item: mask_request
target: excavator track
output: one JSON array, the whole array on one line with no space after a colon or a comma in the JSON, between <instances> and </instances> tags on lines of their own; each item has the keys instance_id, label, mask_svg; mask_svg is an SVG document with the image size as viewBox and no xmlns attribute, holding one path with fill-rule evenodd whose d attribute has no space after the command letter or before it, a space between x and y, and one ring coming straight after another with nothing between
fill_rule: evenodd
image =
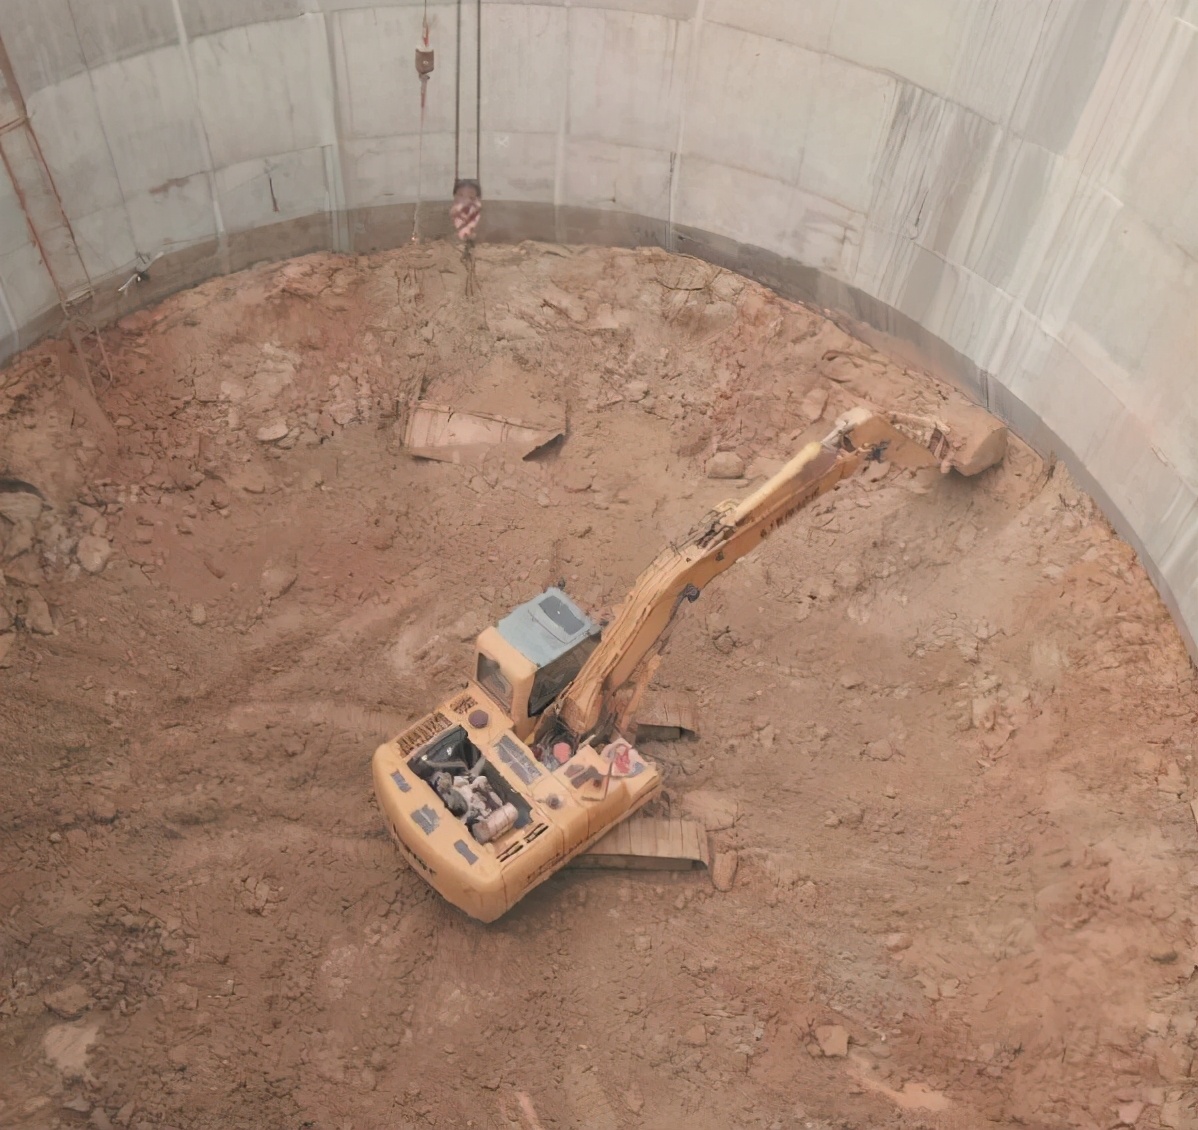
<instances>
[{"instance_id":1,"label":"excavator track","mask_svg":"<svg viewBox=\"0 0 1198 1130\"><path fill-rule=\"evenodd\" d=\"M693 870L708 869L710 865L710 848L707 831L701 823L672 817L656 817L635 815L615 826L586 852L576 857L571 864L576 868L654 870Z\"/></svg>"}]
</instances>

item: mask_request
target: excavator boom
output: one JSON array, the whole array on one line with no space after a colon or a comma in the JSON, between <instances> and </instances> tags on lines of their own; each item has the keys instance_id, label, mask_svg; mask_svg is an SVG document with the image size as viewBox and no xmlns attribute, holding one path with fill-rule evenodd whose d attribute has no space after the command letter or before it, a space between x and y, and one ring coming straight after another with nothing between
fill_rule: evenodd
<instances>
[{"instance_id":1,"label":"excavator boom","mask_svg":"<svg viewBox=\"0 0 1198 1130\"><path fill-rule=\"evenodd\" d=\"M824 441L808 444L767 482L739 503L724 502L679 544L668 546L642 573L603 636L601 642L556 704L555 715L570 732L581 737L603 731L613 718L613 697L655 648L683 601L694 601L710 580L730 567L804 507L856 471L864 460L892 445L901 445L918 462L947 470L954 465L947 427L936 422L882 416L867 409L855 409L842 417ZM923 423L914 436L899 430L891 421L901 419L908 425Z\"/></svg>"}]
</instances>

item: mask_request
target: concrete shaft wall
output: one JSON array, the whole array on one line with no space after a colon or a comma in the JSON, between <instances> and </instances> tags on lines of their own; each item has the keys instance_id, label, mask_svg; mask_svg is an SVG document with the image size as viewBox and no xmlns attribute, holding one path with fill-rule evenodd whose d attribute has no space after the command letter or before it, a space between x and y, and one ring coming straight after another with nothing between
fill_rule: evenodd
<instances>
[{"instance_id":1,"label":"concrete shaft wall","mask_svg":"<svg viewBox=\"0 0 1198 1130\"><path fill-rule=\"evenodd\" d=\"M485 238L657 243L719 261L864 324L966 386L1036 445L1066 457L1143 555L1192 644L1198 619L1198 0L549 0L533 3L484 1L482 175L487 201ZM92 317L118 312L215 272L318 248L368 250L443 231L454 165L455 5L431 0L426 12L437 61L422 122L414 58L426 5L414 0L0 0L0 36L7 54L0 108L0 340L6 355L55 325L60 297L94 293ZM464 0L463 121L473 126L474 0ZM115 294L137 265L160 255L147 282ZM462 173L473 173L474 134L466 133Z\"/></svg>"}]
</instances>

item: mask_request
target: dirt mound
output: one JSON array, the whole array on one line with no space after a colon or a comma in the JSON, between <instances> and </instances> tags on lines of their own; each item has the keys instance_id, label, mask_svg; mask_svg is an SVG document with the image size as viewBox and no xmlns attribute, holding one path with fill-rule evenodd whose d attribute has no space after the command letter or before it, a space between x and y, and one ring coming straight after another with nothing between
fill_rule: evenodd
<instances>
[{"instance_id":1,"label":"dirt mound","mask_svg":"<svg viewBox=\"0 0 1198 1130\"><path fill-rule=\"evenodd\" d=\"M463 678L474 633L552 582L598 614L614 605L666 538L684 533L713 503L751 488L842 411L863 402L933 416L960 398L851 339L824 318L715 267L658 253L529 246L479 249L474 299L453 248L427 245L365 259L320 255L212 281L106 331L107 372L84 373L61 344L38 345L0 374L0 758L7 786L0 843L0 1124L35 1127L765 1127L1194 1125L1196 851L1193 669L1142 568L1066 476L1013 441L1002 466L971 481L882 465L821 501L709 589L678 623L657 681L700 696L700 739L649 749L668 774L663 809L711 814L715 849L738 865L717 891L701 876L562 873L489 928L451 912L399 860L370 798L369 754ZM411 460L400 447L408 412L419 399L507 416L565 413L567 437L529 459L501 449L456 464Z\"/></svg>"}]
</instances>

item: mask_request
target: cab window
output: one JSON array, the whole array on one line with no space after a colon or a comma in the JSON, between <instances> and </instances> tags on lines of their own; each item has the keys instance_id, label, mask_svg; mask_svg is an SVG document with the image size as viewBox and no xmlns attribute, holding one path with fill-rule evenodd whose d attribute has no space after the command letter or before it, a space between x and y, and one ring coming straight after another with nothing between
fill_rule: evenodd
<instances>
[{"instance_id":1,"label":"cab window","mask_svg":"<svg viewBox=\"0 0 1198 1130\"><path fill-rule=\"evenodd\" d=\"M512 706L512 686L502 672L499 663L484 654L480 653L478 657L478 665L476 675L476 681L485 689L510 713Z\"/></svg>"},{"instance_id":2,"label":"cab window","mask_svg":"<svg viewBox=\"0 0 1198 1130\"><path fill-rule=\"evenodd\" d=\"M585 662L598 644L598 634L582 641L567 653L538 671L530 694L528 713L531 718L537 716L576 678Z\"/></svg>"}]
</instances>

